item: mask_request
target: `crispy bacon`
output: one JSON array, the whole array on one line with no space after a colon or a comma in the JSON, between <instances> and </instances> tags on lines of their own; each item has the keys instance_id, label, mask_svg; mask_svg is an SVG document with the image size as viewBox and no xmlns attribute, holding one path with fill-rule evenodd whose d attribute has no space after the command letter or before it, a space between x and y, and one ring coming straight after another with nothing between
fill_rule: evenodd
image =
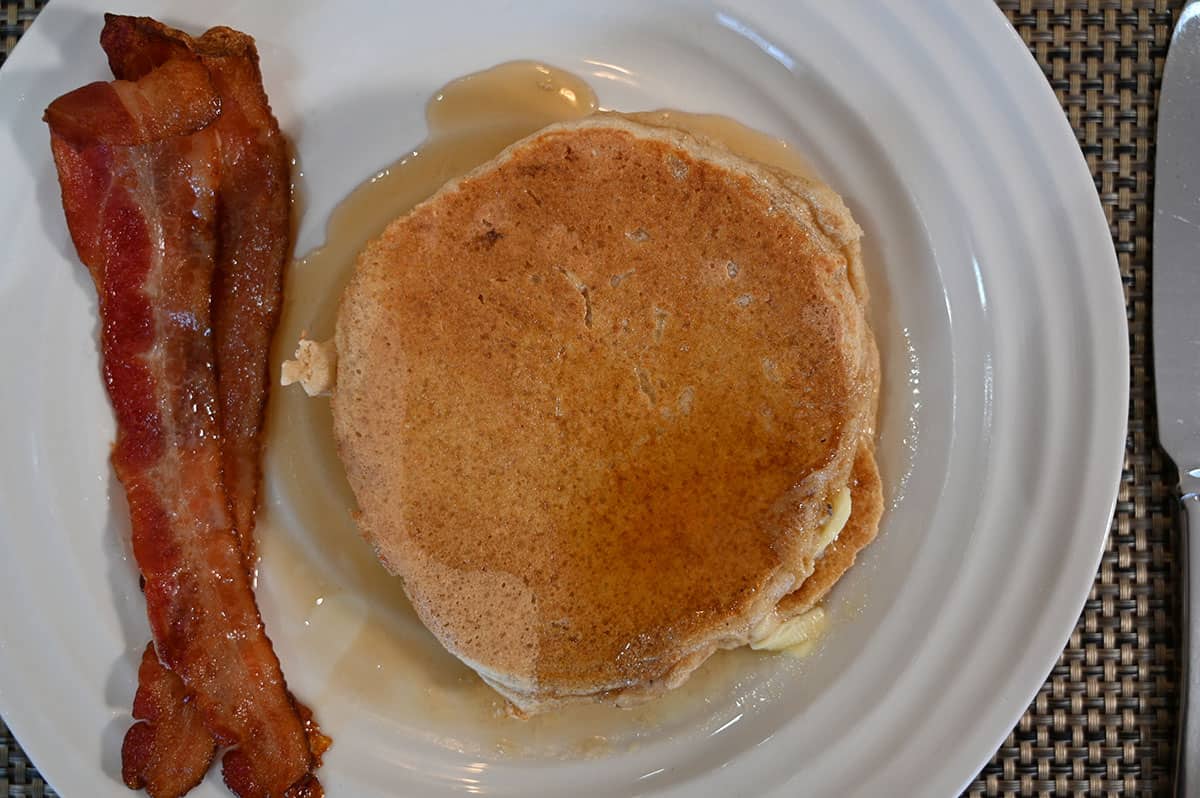
<instances>
[{"instance_id":1,"label":"crispy bacon","mask_svg":"<svg viewBox=\"0 0 1200 798\"><path fill-rule=\"evenodd\" d=\"M221 100L221 112L216 124L221 147L220 224L213 307L224 485L249 569L256 562L253 530L260 474L261 429L269 384L269 348L281 307L283 269L290 253L290 164L287 149L263 88L257 53L252 37L225 27L213 28L197 39L150 18L108 14L100 39L115 77L126 80L138 79L160 65L189 57L198 58L208 71Z\"/></svg>"},{"instance_id":2,"label":"crispy bacon","mask_svg":"<svg viewBox=\"0 0 1200 798\"><path fill-rule=\"evenodd\" d=\"M118 426L111 460L129 501L134 554L142 573L148 613L158 656L182 681L217 745L233 747L225 756L227 782L242 796L320 795L309 739L261 622L222 483L219 408L213 365L210 308L216 245L221 156L216 125L196 126L200 107L220 101L206 70L180 69L187 85L168 83L152 70L131 86L118 81L108 93L89 86L53 102L46 113L71 236L97 287L100 303L103 372ZM156 119L193 119L191 126L162 126ZM105 126L128 116L116 135ZM170 112L159 104L185 105Z\"/></svg>"},{"instance_id":3,"label":"crispy bacon","mask_svg":"<svg viewBox=\"0 0 1200 798\"><path fill-rule=\"evenodd\" d=\"M63 96L46 110L46 120L60 137L75 145L95 144L130 145L187 134L204 127L217 120L221 110L221 102L203 65L193 61L177 60L162 64L162 68L135 83L124 79L112 82L95 82ZM139 114L130 113L127 108L139 108ZM174 97L170 102L160 101L167 97Z\"/></svg>"},{"instance_id":4,"label":"crispy bacon","mask_svg":"<svg viewBox=\"0 0 1200 798\"><path fill-rule=\"evenodd\" d=\"M202 780L216 754L217 743L205 724L192 694L177 675L159 661L153 643L149 643L138 673L138 686L131 712L136 722L127 730L122 747L122 779L131 790L144 789L153 798L178 798Z\"/></svg>"},{"instance_id":5,"label":"crispy bacon","mask_svg":"<svg viewBox=\"0 0 1200 798\"><path fill-rule=\"evenodd\" d=\"M195 701L187 691L181 679L160 662L152 644L148 644L139 667L139 685L133 707L133 717L146 722L133 724L125 737L122 748L122 774L125 784L132 789L144 789L151 798L183 795L203 779L216 753L216 743L205 727Z\"/></svg>"},{"instance_id":6,"label":"crispy bacon","mask_svg":"<svg viewBox=\"0 0 1200 798\"><path fill-rule=\"evenodd\" d=\"M247 568L252 569L255 561L253 528L259 478L260 433L267 389L270 336L277 321L290 228L289 169L286 148L263 89L252 38L224 27L211 30L197 41L152 19L107 15L101 40L116 78L132 80L151 74L158 67L181 61L200 62L209 72L221 98L222 112L216 126L221 141L222 175L218 191L221 209L213 308L215 332L217 388L221 408L223 480ZM140 723L129 730L147 750L135 761L143 768L165 768L174 756L166 747L176 745L185 731L192 735L191 750L202 750L210 737L203 725L193 724L156 737L139 730ZM166 703L182 689L182 682L169 670L162 668L139 671L139 696ZM317 759L329 743L303 706L312 752ZM154 716L178 717L178 707L160 706ZM242 771L226 762L226 775ZM241 790L253 789L243 782Z\"/></svg>"},{"instance_id":7,"label":"crispy bacon","mask_svg":"<svg viewBox=\"0 0 1200 798\"><path fill-rule=\"evenodd\" d=\"M270 337L278 320L284 264L287 258L290 227L290 173L286 147L263 89L253 38L227 28L213 28L198 40L154 20L108 14L100 39L115 77L130 80L150 74L156 67L182 60L199 60L209 73L221 98L222 113L216 125L221 144L222 165L218 193L221 210L213 304L217 384L221 413L223 481L247 568L252 570L256 561L253 530L259 480L260 435L267 390ZM178 678L167 669L140 671L139 692L167 701ZM330 743L301 705L312 751L317 760ZM194 724L189 731L196 739L192 748L201 749L207 730ZM171 759L166 755L143 758L154 764ZM168 745L174 739L163 735L160 745ZM236 770L226 761L227 778Z\"/></svg>"}]
</instances>

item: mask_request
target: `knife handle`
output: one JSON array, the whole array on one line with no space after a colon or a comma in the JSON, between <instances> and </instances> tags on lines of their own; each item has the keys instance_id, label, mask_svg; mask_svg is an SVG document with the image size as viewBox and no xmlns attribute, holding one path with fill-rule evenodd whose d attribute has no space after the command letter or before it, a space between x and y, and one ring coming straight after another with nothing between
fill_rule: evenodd
<instances>
[{"instance_id":1,"label":"knife handle","mask_svg":"<svg viewBox=\"0 0 1200 798\"><path fill-rule=\"evenodd\" d=\"M1180 634L1181 647L1180 702L1177 773L1175 792L1176 798L1194 798L1200 794L1200 640L1193 633L1192 624L1200 621L1200 585L1196 581L1200 576L1200 545L1194 545L1190 538L1191 534L1200 534L1200 479L1192 474L1200 474L1200 470L1191 469L1182 475L1182 508L1179 540L1177 548L1180 571L1181 603Z\"/></svg>"}]
</instances>

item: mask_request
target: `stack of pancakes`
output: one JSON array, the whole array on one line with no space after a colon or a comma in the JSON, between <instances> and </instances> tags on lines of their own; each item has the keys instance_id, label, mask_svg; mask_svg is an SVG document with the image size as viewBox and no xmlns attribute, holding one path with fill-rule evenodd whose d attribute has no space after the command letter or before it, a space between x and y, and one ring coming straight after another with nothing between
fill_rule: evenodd
<instances>
[{"instance_id":1,"label":"stack of pancakes","mask_svg":"<svg viewBox=\"0 0 1200 798\"><path fill-rule=\"evenodd\" d=\"M882 502L873 444L878 388L878 356L865 313L867 298L857 227L840 197L827 187L738 158L713 142L634 118L606 114L542 129L397 220L363 252L341 304L335 340L339 357L333 407L338 448L359 505L358 524L387 568L400 577L420 617L441 642L526 715L582 698L634 703L676 686L717 649L759 642L816 604L876 533ZM852 508L844 528L830 521L847 505Z\"/></svg>"}]
</instances>

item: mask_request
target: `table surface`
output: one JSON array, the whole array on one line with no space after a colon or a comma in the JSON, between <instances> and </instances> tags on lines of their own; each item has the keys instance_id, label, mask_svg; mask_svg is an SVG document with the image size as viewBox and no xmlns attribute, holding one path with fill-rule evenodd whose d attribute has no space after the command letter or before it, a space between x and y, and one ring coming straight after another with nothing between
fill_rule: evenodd
<instances>
[{"instance_id":1,"label":"table surface","mask_svg":"<svg viewBox=\"0 0 1200 798\"><path fill-rule=\"evenodd\" d=\"M1041 66L1074 129L1100 195L1118 257L1127 306L1131 357L1129 422L1124 466L1115 516L1093 588L1065 650L1028 710L966 792L970 796L1041 796L1045 795L1148 796L1170 794L1178 707L1179 573L1176 561L1177 531L1172 467L1157 444L1149 343L1154 130L1158 92L1169 36L1184 0L997 0ZM38 798L55 795L0 719L0 798ZM46 0L0 0L0 64L43 6Z\"/></svg>"}]
</instances>

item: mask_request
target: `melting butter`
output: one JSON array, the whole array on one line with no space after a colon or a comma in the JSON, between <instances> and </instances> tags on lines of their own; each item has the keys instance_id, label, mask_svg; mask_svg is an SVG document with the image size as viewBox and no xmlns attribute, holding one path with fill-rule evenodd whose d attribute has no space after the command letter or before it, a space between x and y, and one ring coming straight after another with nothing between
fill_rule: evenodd
<instances>
[{"instance_id":1,"label":"melting butter","mask_svg":"<svg viewBox=\"0 0 1200 798\"><path fill-rule=\"evenodd\" d=\"M765 619L752 633L750 648L755 650L782 651L799 658L808 655L820 640L827 627L827 614L820 605L796 617L772 627L773 619ZM821 557L828 546L837 539L849 519L852 507L851 490L844 486L832 498L830 515L819 532L817 559Z\"/></svg>"},{"instance_id":2,"label":"melting butter","mask_svg":"<svg viewBox=\"0 0 1200 798\"><path fill-rule=\"evenodd\" d=\"M843 487L835 495L831 504L831 512L830 517L823 526L818 541L818 558L823 554L825 549L838 537L849 519L852 506L850 487Z\"/></svg>"},{"instance_id":3,"label":"melting butter","mask_svg":"<svg viewBox=\"0 0 1200 798\"><path fill-rule=\"evenodd\" d=\"M755 650L783 651L798 657L806 656L821 638L827 626L827 618L823 607L817 606L805 613L781 624L770 634L760 640L751 642L750 647Z\"/></svg>"}]
</instances>

